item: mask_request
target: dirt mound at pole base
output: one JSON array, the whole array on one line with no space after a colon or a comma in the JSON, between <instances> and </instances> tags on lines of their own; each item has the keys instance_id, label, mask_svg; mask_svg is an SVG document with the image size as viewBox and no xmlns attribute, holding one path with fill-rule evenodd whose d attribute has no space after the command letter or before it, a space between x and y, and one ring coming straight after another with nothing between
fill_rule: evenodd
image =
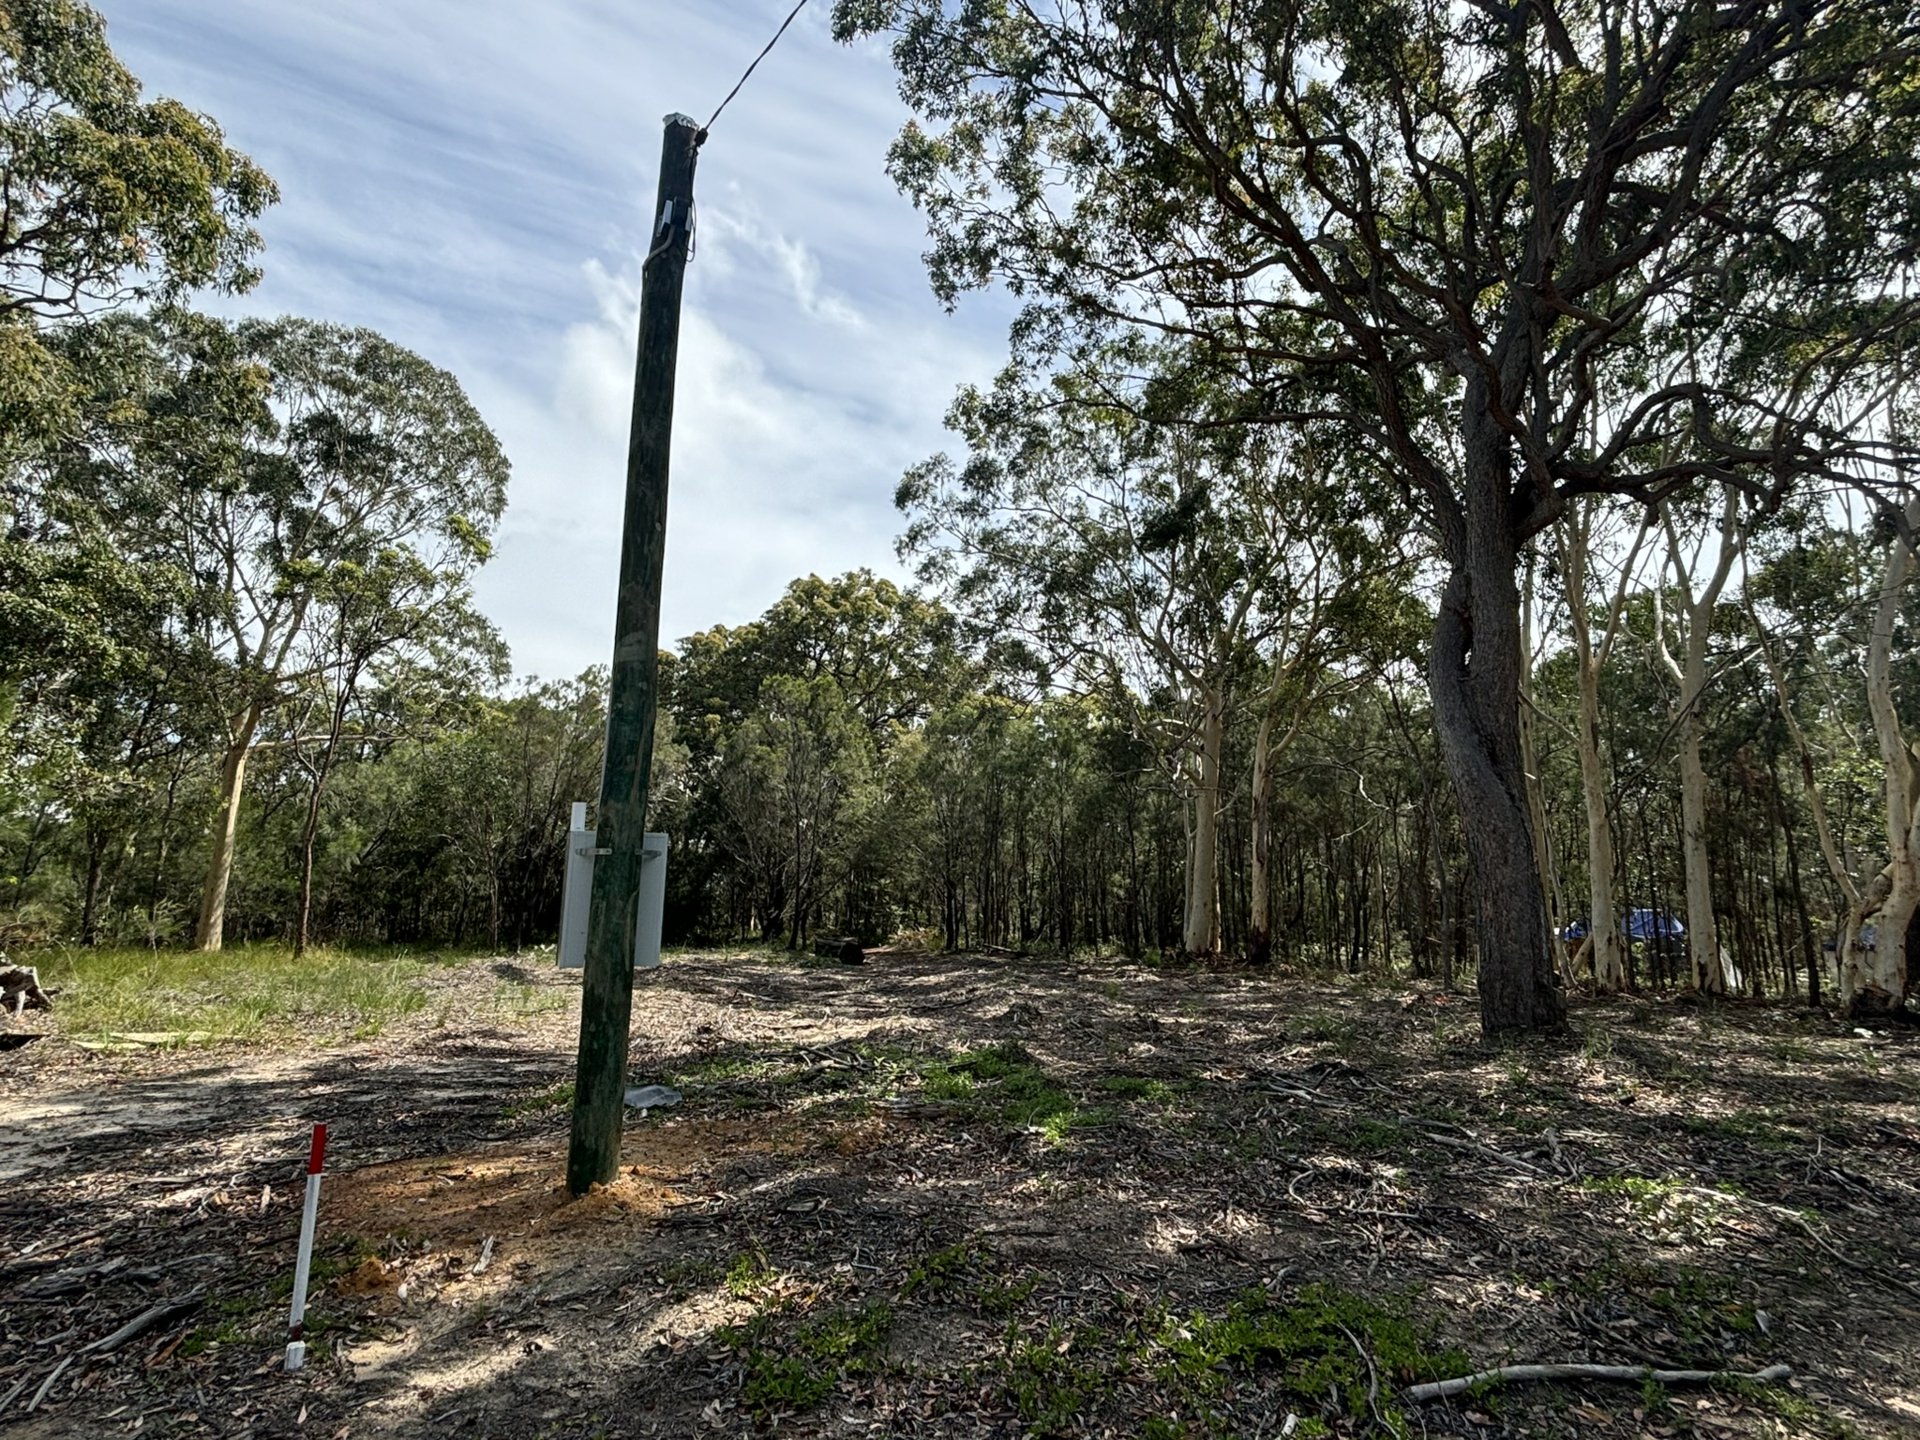
<instances>
[{"instance_id":1,"label":"dirt mound at pole base","mask_svg":"<svg viewBox=\"0 0 1920 1440\"><path fill-rule=\"evenodd\" d=\"M500 1260L532 1255L547 1261L607 1245L606 1226L647 1226L684 1201L688 1177L721 1158L794 1148L762 1121L719 1119L704 1122L678 1121L632 1130L625 1139L616 1179L575 1200L564 1187L567 1134L558 1133L482 1146L437 1157L372 1165L328 1177L322 1204L322 1231L354 1236L385 1254L415 1250L446 1257L477 1251L492 1237ZM382 1277L354 1275L361 1294L383 1289L399 1266L388 1264Z\"/></svg>"}]
</instances>

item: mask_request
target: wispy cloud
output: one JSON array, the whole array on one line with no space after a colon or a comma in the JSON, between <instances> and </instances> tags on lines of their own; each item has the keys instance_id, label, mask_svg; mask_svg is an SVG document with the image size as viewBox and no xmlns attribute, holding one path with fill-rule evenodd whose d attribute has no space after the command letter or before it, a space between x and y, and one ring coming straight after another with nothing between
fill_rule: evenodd
<instances>
[{"instance_id":1,"label":"wispy cloud","mask_svg":"<svg viewBox=\"0 0 1920 1440\"><path fill-rule=\"evenodd\" d=\"M211 114L279 179L287 200L267 218L267 281L240 307L372 325L456 372L500 434L516 467L509 514L480 592L526 670L556 675L608 655L641 253L650 215L662 115L678 108L703 118L786 11L783 0L510 3L506 0L330 0L326 6L206 6L202 0L98 0L117 49L149 86ZM939 421L957 381L985 377L1003 350L1005 304L986 302L945 317L924 285L920 221L883 175L883 152L904 116L883 51L833 46L821 9L804 15L721 121L700 159L698 254L689 272L678 384L664 635L757 615L794 575L867 565L893 570L891 492L902 468L944 443Z\"/></svg>"},{"instance_id":2,"label":"wispy cloud","mask_svg":"<svg viewBox=\"0 0 1920 1440\"><path fill-rule=\"evenodd\" d=\"M755 210L732 211L708 208L699 217L704 256L713 268L716 282L738 278L746 266L770 264L786 281L796 302L805 315L856 330L865 325L864 318L849 300L824 288L819 261L801 240L770 230Z\"/></svg>"}]
</instances>

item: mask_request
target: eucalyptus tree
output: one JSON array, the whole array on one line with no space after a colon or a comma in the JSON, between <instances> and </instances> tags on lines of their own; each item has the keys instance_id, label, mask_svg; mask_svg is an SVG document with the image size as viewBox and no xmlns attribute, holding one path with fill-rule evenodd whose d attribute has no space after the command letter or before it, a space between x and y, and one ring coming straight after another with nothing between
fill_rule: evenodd
<instances>
[{"instance_id":1,"label":"eucalyptus tree","mask_svg":"<svg viewBox=\"0 0 1920 1440\"><path fill-rule=\"evenodd\" d=\"M251 259L261 243L252 223L277 197L273 181L246 156L227 145L217 124L171 99L142 100L140 83L113 54L99 13L76 0L8 0L0 9L0 454L58 427L68 417L73 379L61 354L42 343L42 330L132 302L173 299L192 289L245 290L258 278Z\"/></svg>"},{"instance_id":2,"label":"eucalyptus tree","mask_svg":"<svg viewBox=\"0 0 1920 1440\"><path fill-rule=\"evenodd\" d=\"M795 579L761 617L738 626L716 626L681 639L673 658L669 702L688 742L714 752L753 709L763 685L776 676L831 679L876 739L884 743L889 727L917 723L955 693L963 678L954 618L945 608L863 568L831 579L810 575Z\"/></svg>"},{"instance_id":3,"label":"eucalyptus tree","mask_svg":"<svg viewBox=\"0 0 1920 1440\"><path fill-rule=\"evenodd\" d=\"M292 926L294 954L304 953L311 939L316 845L328 783L344 754L371 755L412 735L463 722L466 705L507 674L506 649L491 625L475 610L466 580L439 567L413 548L380 545L361 560L341 560L315 579L306 631L290 664L294 682L283 717L282 742L307 788L299 846L299 881Z\"/></svg>"},{"instance_id":4,"label":"eucalyptus tree","mask_svg":"<svg viewBox=\"0 0 1920 1440\"><path fill-rule=\"evenodd\" d=\"M89 365L91 423L61 482L106 517L121 553L132 563L160 567L191 582L177 622L220 735L216 802L197 932L201 948L219 949L247 766L268 716L331 661L310 642L349 603L361 667L443 620L462 621L465 580L489 553L489 536L504 506L508 466L495 439L451 375L373 332L295 319L228 323L176 311L96 326L101 362Z\"/></svg>"},{"instance_id":5,"label":"eucalyptus tree","mask_svg":"<svg viewBox=\"0 0 1920 1440\"><path fill-rule=\"evenodd\" d=\"M729 739L719 783L736 850L762 885L764 929L771 935L784 917L788 947L797 949L807 934L829 865L845 856L872 798L873 744L856 711L830 676L775 676L763 686L754 709Z\"/></svg>"},{"instance_id":6,"label":"eucalyptus tree","mask_svg":"<svg viewBox=\"0 0 1920 1440\"><path fill-rule=\"evenodd\" d=\"M926 877L931 911L947 950L958 949L966 938L996 944L1006 933L1011 885L1004 883L1007 832L1018 822L1010 813L1031 795L1035 727L1030 707L1005 696L979 693L961 696L935 712L912 738L906 757L924 813L919 864Z\"/></svg>"},{"instance_id":7,"label":"eucalyptus tree","mask_svg":"<svg viewBox=\"0 0 1920 1440\"><path fill-rule=\"evenodd\" d=\"M1651 517L1644 515L1630 545L1618 561L1610 596L1596 611L1592 588L1599 560L1595 538L1601 522L1599 501L1585 498L1570 505L1558 524L1558 569L1567 605L1577 697L1574 736L1579 765L1588 856L1589 910L1587 946L1594 988L1604 993L1624 990L1627 980L1626 954L1615 890L1616 849L1601 726L1601 678L1618 637Z\"/></svg>"},{"instance_id":8,"label":"eucalyptus tree","mask_svg":"<svg viewBox=\"0 0 1920 1440\"><path fill-rule=\"evenodd\" d=\"M48 543L0 547L0 818L0 873L12 876L11 910L31 910L45 888L35 858L66 852L77 856L80 941L91 945L99 937L115 883L142 835L165 846L183 763L205 739L204 717L193 703L194 663L172 626L187 588L172 570L128 566L94 526L84 524L74 543L62 543L60 522L41 515L29 523Z\"/></svg>"},{"instance_id":9,"label":"eucalyptus tree","mask_svg":"<svg viewBox=\"0 0 1920 1440\"><path fill-rule=\"evenodd\" d=\"M942 588L989 633L1024 636L1053 684L1102 695L1128 709L1138 734L1154 742L1186 798L1189 816L1183 947L1194 955L1219 950L1218 862L1225 744L1231 717L1251 701L1265 718L1256 759L1256 806L1273 760L1327 684L1336 620L1350 604L1363 561L1384 574L1393 570L1392 549L1369 544L1363 497L1315 484L1318 461L1307 443L1260 426L1174 424L1155 419L1170 390L1185 386L1176 355L1148 355L1139 378L1109 366L1064 374L1040 385L1011 369L992 391L963 390L948 419L970 450L963 465L940 456L910 471L896 495L909 520L902 553L919 557L923 579ZM1240 682L1250 655L1264 673L1249 695Z\"/></svg>"},{"instance_id":10,"label":"eucalyptus tree","mask_svg":"<svg viewBox=\"0 0 1920 1440\"><path fill-rule=\"evenodd\" d=\"M1846 821L1865 798L1865 736L1851 722L1849 681L1867 647L1875 580L1868 546L1851 529L1822 524L1817 514L1790 515L1791 523L1762 534L1743 556L1742 602L1774 695L1777 712L1795 757L1816 843L1826 868L1831 889L1831 933L1837 943L1845 939L1845 918L1862 909L1861 878L1855 871L1860 848ZM1836 818L1832 799L1837 788L1842 805ZM1819 994L1817 968L1809 988Z\"/></svg>"},{"instance_id":11,"label":"eucalyptus tree","mask_svg":"<svg viewBox=\"0 0 1920 1440\"><path fill-rule=\"evenodd\" d=\"M1881 764L1885 862L1852 899L1842 943L1841 996L1854 1015L1900 1010L1913 987L1912 952L1920 903L1920 758L1901 718L1893 682L1896 654L1911 653L1913 636L1903 613L1916 564L1911 536L1920 531L1920 497L1903 510L1904 535L1888 529L1868 640L1865 674L1867 707ZM1875 936L1870 944L1864 933L1868 920L1874 921Z\"/></svg>"},{"instance_id":12,"label":"eucalyptus tree","mask_svg":"<svg viewBox=\"0 0 1920 1440\"><path fill-rule=\"evenodd\" d=\"M1868 442L1835 421L1865 346L1910 315L1903 280L1920 238L1920 119L1906 97L1919 40L1903 0L1571 3L1321 6L1266 0L1223 6L1179 0L963 0L839 0L839 34L893 30L904 95L919 113L892 150L892 173L930 218L932 280L943 297L1002 278L1030 302L1015 339L1031 349L1098 325L1181 333L1262 398L1268 420L1336 420L1400 487L1407 512L1436 539L1447 570L1428 663L1437 727L1465 823L1479 895L1482 1023L1489 1032L1561 1025L1518 738L1520 553L1581 493L1622 492L1649 502L1705 476L1778 492L1806 473L1835 474ZM1738 363L1758 349L1789 374L1757 383ZM1698 354L1701 329L1739 342Z\"/></svg>"},{"instance_id":13,"label":"eucalyptus tree","mask_svg":"<svg viewBox=\"0 0 1920 1440\"><path fill-rule=\"evenodd\" d=\"M1747 540L1740 490L1730 484L1723 486L1717 526L1708 523L1684 540L1670 503L1662 514L1666 543L1666 562L1679 603L1680 654L1676 656L1669 642L1662 592L1666 581L1655 591L1655 642L1660 660L1675 686L1672 716L1677 741L1681 782L1682 850L1687 916L1687 941L1693 988L1711 994L1725 993L1727 977L1715 909L1707 817L1707 778L1700 754L1706 726L1702 705L1709 680L1709 651L1722 594Z\"/></svg>"}]
</instances>

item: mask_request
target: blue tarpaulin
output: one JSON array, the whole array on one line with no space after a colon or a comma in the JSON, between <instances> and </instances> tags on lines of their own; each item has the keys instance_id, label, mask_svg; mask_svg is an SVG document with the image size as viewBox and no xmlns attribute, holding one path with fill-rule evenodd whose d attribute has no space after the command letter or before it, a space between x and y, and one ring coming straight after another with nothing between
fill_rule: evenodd
<instances>
[{"instance_id":1,"label":"blue tarpaulin","mask_svg":"<svg viewBox=\"0 0 1920 1440\"><path fill-rule=\"evenodd\" d=\"M1634 909L1626 913L1621 919L1621 931L1631 941L1644 941L1652 939L1679 939L1686 934L1685 925L1672 915L1657 914L1651 909ZM1589 934L1586 921L1578 921L1563 930L1563 938L1573 942L1583 939Z\"/></svg>"}]
</instances>

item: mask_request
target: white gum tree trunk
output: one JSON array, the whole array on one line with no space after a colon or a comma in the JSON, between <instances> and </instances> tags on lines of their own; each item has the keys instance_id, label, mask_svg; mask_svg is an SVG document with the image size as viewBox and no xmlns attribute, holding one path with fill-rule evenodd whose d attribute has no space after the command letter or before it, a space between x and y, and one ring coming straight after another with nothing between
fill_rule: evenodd
<instances>
[{"instance_id":1,"label":"white gum tree trunk","mask_svg":"<svg viewBox=\"0 0 1920 1440\"><path fill-rule=\"evenodd\" d=\"M1700 752L1704 731L1700 705L1708 684L1707 663L1713 616L1744 539L1738 492L1726 486L1718 532L1719 552L1713 571L1696 590L1696 570L1705 548L1700 546L1691 565L1670 514L1663 517L1668 541L1668 558L1683 600L1686 626L1682 656L1677 660L1667 645L1662 623L1658 639L1662 659L1679 686L1674 716L1679 746L1682 810L1682 839L1691 981L1694 990L1712 994L1725 994L1727 984L1713 904L1711 862L1707 836L1706 776Z\"/></svg>"},{"instance_id":2,"label":"white gum tree trunk","mask_svg":"<svg viewBox=\"0 0 1920 1440\"><path fill-rule=\"evenodd\" d=\"M1843 1000L1855 1016L1885 1013L1903 1007L1908 983L1907 933L1920 897L1920 758L1905 737L1892 695L1893 631L1915 563L1907 541L1897 536L1891 541L1882 576L1868 649L1867 682L1869 708L1885 774L1886 865L1851 906L1844 937L1840 978ZM1909 534L1920 525L1919 497L1906 506L1905 517ZM1870 919L1877 930L1873 949L1863 944L1861 932Z\"/></svg>"},{"instance_id":3,"label":"white gum tree trunk","mask_svg":"<svg viewBox=\"0 0 1920 1440\"><path fill-rule=\"evenodd\" d=\"M1183 949L1191 955L1209 955L1218 952L1220 937L1218 897L1218 826L1220 809L1222 764L1228 698L1223 688L1208 689L1201 698L1204 709L1200 728L1192 830L1183 931Z\"/></svg>"},{"instance_id":4,"label":"white gum tree trunk","mask_svg":"<svg viewBox=\"0 0 1920 1440\"><path fill-rule=\"evenodd\" d=\"M216 817L209 839L209 858L196 934L196 947L205 953L222 950L226 908L237 841L237 828L247 765L262 716L259 705L249 707L235 721L230 730L229 742L221 767Z\"/></svg>"},{"instance_id":5,"label":"white gum tree trunk","mask_svg":"<svg viewBox=\"0 0 1920 1440\"><path fill-rule=\"evenodd\" d=\"M1594 989L1614 994L1627 986L1626 955L1614 885L1616 854L1607 797L1607 772L1600 746L1600 678L1617 634L1630 581L1649 527L1644 520L1623 563L1597 644L1589 611L1593 509L1583 503L1563 523L1561 532L1562 578L1565 588L1575 653L1578 700L1575 739L1580 766L1587 839L1589 879L1589 953Z\"/></svg>"}]
</instances>

